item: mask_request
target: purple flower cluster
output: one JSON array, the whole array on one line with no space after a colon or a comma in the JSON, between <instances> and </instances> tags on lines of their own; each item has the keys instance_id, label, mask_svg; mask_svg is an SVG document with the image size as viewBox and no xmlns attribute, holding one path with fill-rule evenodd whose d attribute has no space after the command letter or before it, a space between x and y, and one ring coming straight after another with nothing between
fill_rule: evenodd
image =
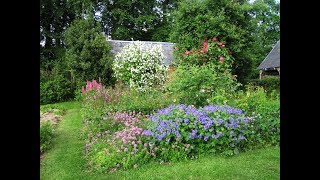
<instances>
[{"instance_id":1,"label":"purple flower cluster","mask_svg":"<svg viewBox=\"0 0 320 180\"><path fill-rule=\"evenodd\" d=\"M149 119L152 123L148 127L142 134L146 136L154 137L155 141L162 141L163 139L170 143L170 138L188 138L192 140L197 139L208 141L211 139L213 140L226 135L231 137L235 140L244 140L245 138L241 131L247 129L250 119L245 116L244 112L240 109L227 106L210 105L199 109L189 105L179 104L181 105L171 105L168 107L163 109L159 109L156 113L150 116ZM181 137L181 131L187 132L187 137ZM225 127L223 128L230 133L223 133L224 130L220 127Z\"/></svg>"},{"instance_id":2,"label":"purple flower cluster","mask_svg":"<svg viewBox=\"0 0 320 180\"><path fill-rule=\"evenodd\" d=\"M148 136L152 136L156 137L157 141L161 141L164 137L166 137L171 134L172 134L179 138L180 137L181 137L179 130L179 126L177 122L168 120L159 120L159 118L154 116L150 116L150 120L155 122L158 123L154 126L154 130L152 131L148 129L143 132L142 134ZM166 141L169 142L170 140L170 138L166 138ZM178 122L180 121L178 120L177 120Z\"/></svg>"}]
</instances>

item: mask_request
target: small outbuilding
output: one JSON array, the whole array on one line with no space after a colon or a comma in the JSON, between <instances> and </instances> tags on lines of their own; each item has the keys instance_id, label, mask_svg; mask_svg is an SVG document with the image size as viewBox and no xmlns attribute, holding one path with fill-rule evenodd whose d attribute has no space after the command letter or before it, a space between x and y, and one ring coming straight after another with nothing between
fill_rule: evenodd
<instances>
[{"instance_id":1,"label":"small outbuilding","mask_svg":"<svg viewBox=\"0 0 320 180\"><path fill-rule=\"evenodd\" d=\"M273 48L266 57L261 63L258 67L259 68L256 68L260 70L260 74L259 78L261 79L264 75L279 75L280 77L280 39L275 45Z\"/></svg>"}]
</instances>

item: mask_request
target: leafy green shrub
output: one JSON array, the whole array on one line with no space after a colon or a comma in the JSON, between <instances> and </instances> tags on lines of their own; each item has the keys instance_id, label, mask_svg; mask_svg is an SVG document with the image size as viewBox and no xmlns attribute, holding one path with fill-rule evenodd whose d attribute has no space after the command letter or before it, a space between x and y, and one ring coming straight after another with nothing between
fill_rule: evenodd
<instances>
[{"instance_id":1,"label":"leafy green shrub","mask_svg":"<svg viewBox=\"0 0 320 180\"><path fill-rule=\"evenodd\" d=\"M257 108L255 113L254 113L256 121L254 126L255 128L256 133L254 133L254 137L257 144L264 144L279 145L280 141L280 103L276 103L270 102L272 103L267 103Z\"/></svg>"},{"instance_id":2,"label":"leafy green shrub","mask_svg":"<svg viewBox=\"0 0 320 180\"><path fill-rule=\"evenodd\" d=\"M276 76L266 76L261 79L254 79L249 82L249 84L250 84L254 86L260 86L264 88L268 93L272 92L274 90L278 92L280 92L280 77Z\"/></svg>"},{"instance_id":3,"label":"leafy green shrub","mask_svg":"<svg viewBox=\"0 0 320 180\"><path fill-rule=\"evenodd\" d=\"M252 6L245 1L210 0L186 0L180 2L177 9L173 14L174 18L174 22L170 36L170 42L176 43L177 50L175 51L176 59L180 59L185 50L190 50L193 48L197 48L202 42L198 39L210 39L214 35L221 37L219 41L230 46L233 56L236 59L235 64L232 68L233 74L237 74L239 78L248 77L254 68L254 63L253 59L257 55L257 51L253 51L260 47L260 44L256 44L253 39L256 39L253 32L255 27L252 23L250 13L252 13Z\"/></svg>"},{"instance_id":4,"label":"leafy green shrub","mask_svg":"<svg viewBox=\"0 0 320 180\"><path fill-rule=\"evenodd\" d=\"M113 57L111 51L111 45L105 40L105 36L101 34L99 24L95 22L91 16L86 19L82 19L74 20L70 27L66 31L65 36L65 40L67 48L66 55L67 66L72 78L76 89L77 89L83 85L83 83L89 80L96 79L100 78L102 83L106 85L110 85L114 84L114 79L111 74L113 74L112 69Z\"/></svg>"},{"instance_id":5,"label":"leafy green shrub","mask_svg":"<svg viewBox=\"0 0 320 180\"><path fill-rule=\"evenodd\" d=\"M222 104L228 101L237 89L240 84L236 82L236 78L231 73L231 69L233 61L232 57L223 43L218 41L217 37L213 37L210 39L204 41L201 47L197 50L193 49L190 51L186 50L183 57L180 59L178 68L173 74L167 86L169 91L178 95L180 103L192 105L199 107L208 104Z\"/></svg>"},{"instance_id":6,"label":"leafy green shrub","mask_svg":"<svg viewBox=\"0 0 320 180\"><path fill-rule=\"evenodd\" d=\"M49 149L50 149L51 145L52 139L54 136L54 132L53 125L49 122L41 122L40 125L40 152L42 153Z\"/></svg>"},{"instance_id":7,"label":"leafy green shrub","mask_svg":"<svg viewBox=\"0 0 320 180\"><path fill-rule=\"evenodd\" d=\"M177 69L173 74L171 81L168 83L167 87L169 91L178 96L178 102L183 104L194 105L198 107L208 104L223 104L228 101L236 90L239 85L236 82L235 78L231 74L227 73L219 73L215 70L217 69L216 65L211 64L200 67L198 66L192 66L180 65Z\"/></svg>"},{"instance_id":8,"label":"leafy green shrub","mask_svg":"<svg viewBox=\"0 0 320 180\"><path fill-rule=\"evenodd\" d=\"M250 142L251 146L262 145L270 144L275 145L279 144L280 140L280 100L278 94L275 96L267 96L267 94L263 88L254 86L248 85L245 92L239 92L234 100L229 102L234 106L243 109L249 115L255 117L256 120L253 125L253 132L247 135L248 137L248 142Z\"/></svg>"},{"instance_id":9,"label":"leafy green shrub","mask_svg":"<svg viewBox=\"0 0 320 180\"><path fill-rule=\"evenodd\" d=\"M44 82L40 82L40 104L46 104L64 101L69 100L72 96L73 98L73 92L71 89L71 85L70 81L61 75L55 75L52 80L49 80Z\"/></svg>"},{"instance_id":10,"label":"leafy green shrub","mask_svg":"<svg viewBox=\"0 0 320 180\"><path fill-rule=\"evenodd\" d=\"M167 66L163 64L164 56L160 45L146 45L141 42L137 41L129 44L125 46L119 54L117 54L114 63L113 68L116 78L126 84L135 89L139 91L145 91L150 88L154 86L161 86L165 82L166 76Z\"/></svg>"},{"instance_id":11,"label":"leafy green shrub","mask_svg":"<svg viewBox=\"0 0 320 180\"><path fill-rule=\"evenodd\" d=\"M155 89L151 89L149 90L144 91L146 92L141 92L134 90L128 90L122 94L117 103L109 104L109 108L113 111L128 112L128 111L141 112L145 114L151 113L151 112L160 108L164 108L172 103L176 103L171 99L174 99L172 95L168 93L163 94L161 90Z\"/></svg>"},{"instance_id":12,"label":"leafy green shrub","mask_svg":"<svg viewBox=\"0 0 320 180\"><path fill-rule=\"evenodd\" d=\"M71 83L70 72L67 71L67 67L64 56L65 54L65 50L64 50L59 53L60 54L58 58L51 60L50 65L49 67L41 67L40 70L40 89L41 96L40 103L43 104L54 103L69 100L74 98L74 89Z\"/></svg>"}]
</instances>

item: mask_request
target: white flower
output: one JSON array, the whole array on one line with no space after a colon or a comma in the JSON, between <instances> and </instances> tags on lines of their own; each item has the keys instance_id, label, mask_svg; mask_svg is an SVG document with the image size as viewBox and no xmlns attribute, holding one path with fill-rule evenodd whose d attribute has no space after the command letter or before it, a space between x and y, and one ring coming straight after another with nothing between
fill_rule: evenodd
<instances>
[{"instance_id":1,"label":"white flower","mask_svg":"<svg viewBox=\"0 0 320 180\"><path fill-rule=\"evenodd\" d=\"M165 57L163 56L161 45L148 45L138 41L129 44L123 48L122 52L118 53L115 57L115 61L113 67L115 73L115 77L120 80L125 80L124 77L130 77L129 82L125 82L132 88L136 88L141 91L144 91L149 88L155 85L163 85L167 75L166 71L169 69L166 65L162 64Z\"/></svg>"}]
</instances>

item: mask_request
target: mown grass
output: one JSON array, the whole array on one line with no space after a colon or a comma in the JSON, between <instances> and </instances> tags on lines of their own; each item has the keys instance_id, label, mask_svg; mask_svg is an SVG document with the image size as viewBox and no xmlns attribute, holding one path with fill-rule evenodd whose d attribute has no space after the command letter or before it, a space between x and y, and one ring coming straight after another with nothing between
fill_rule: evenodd
<instances>
[{"instance_id":1,"label":"mown grass","mask_svg":"<svg viewBox=\"0 0 320 180\"><path fill-rule=\"evenodd\" d=\"M249 152L241 153L239 155L231 157L211 156L202 157L196 160L173 163L165 165L161 165L156 163L151 163L139 168L126 171L106 174L85 172L86 163L83 158L84 148L84 141L78 138L82 127L81 117L79 111L81 105L77 102L56 103L56 107L63 108L67 110L65 115L56 130L57 135L53 142L53 147L47 152L41 164L40 179L45 180L57 179L61 180L68 179L152 179L238 179L280 179L280 147L271 147L254 150Z\"/></svg>"}]
</instances>

